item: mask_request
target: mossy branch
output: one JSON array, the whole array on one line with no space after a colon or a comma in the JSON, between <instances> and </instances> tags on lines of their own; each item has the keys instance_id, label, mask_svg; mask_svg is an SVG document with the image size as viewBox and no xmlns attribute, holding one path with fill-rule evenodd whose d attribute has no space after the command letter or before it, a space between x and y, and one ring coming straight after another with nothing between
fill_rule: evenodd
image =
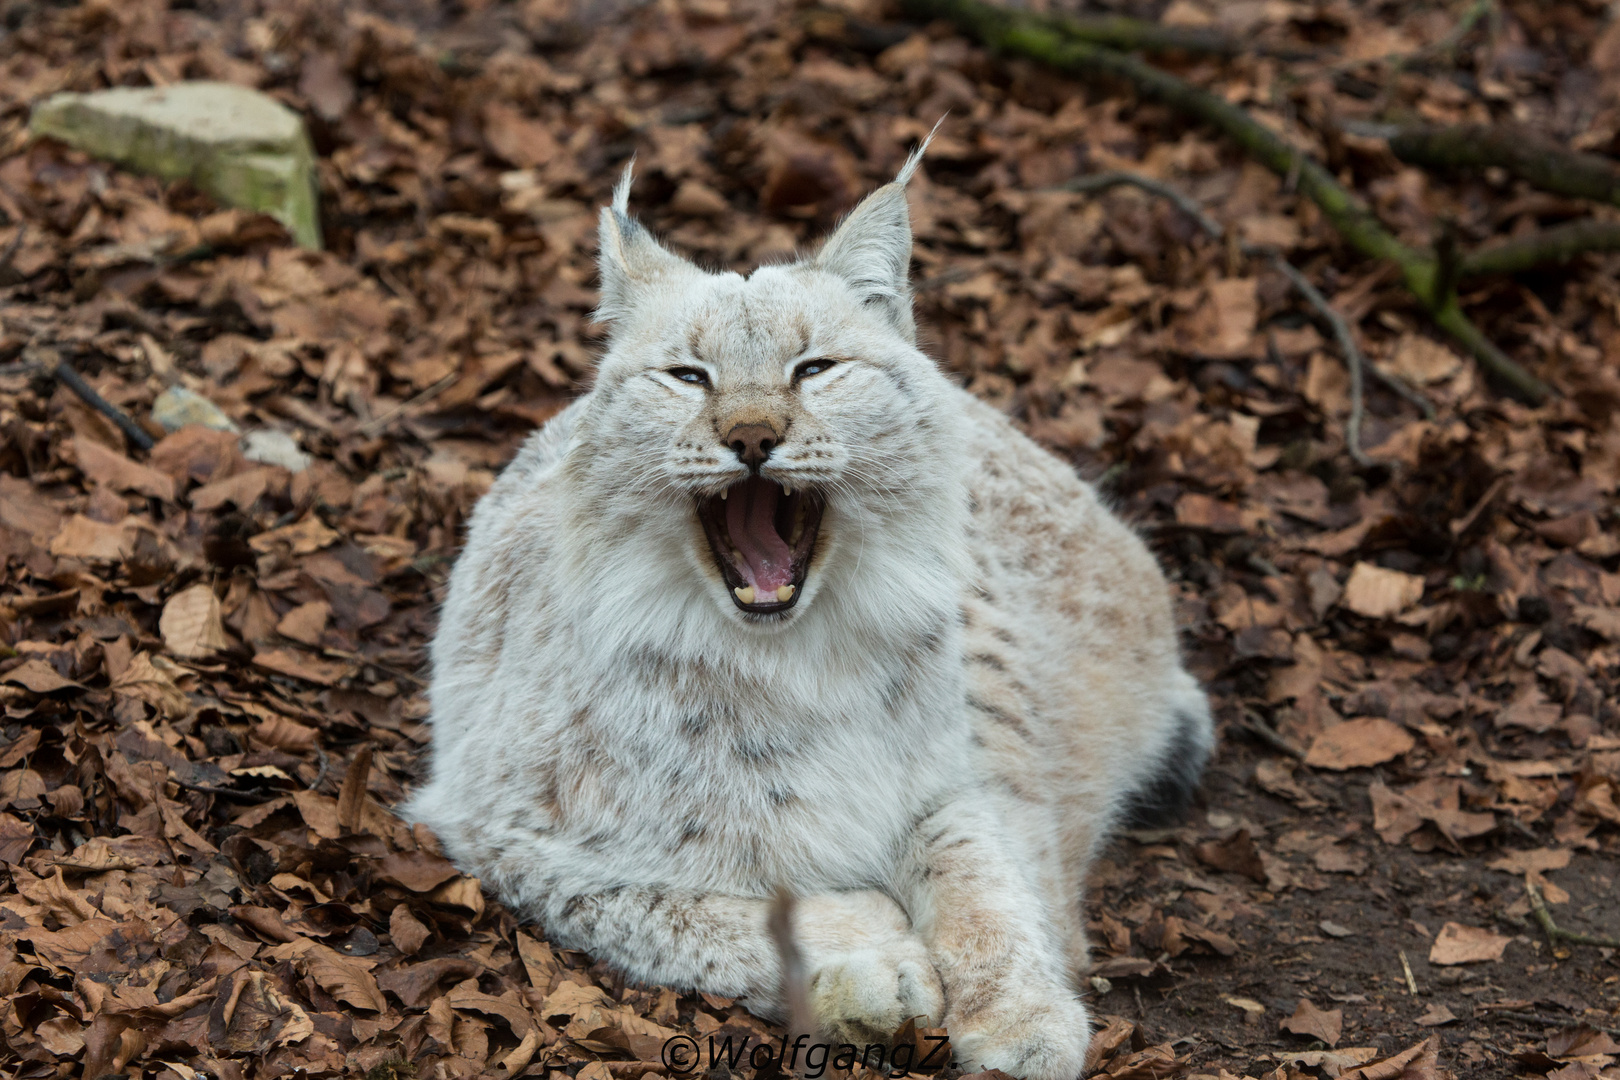
<instances>
[{"instance_id":1,"label":"mossy branch","mask_svg":"<svg viewBox=\"0 0 1620 1080\"><path fill-rule=\"evenodd\" d=\"M1620 948L1620 939L1609 937L1590 935L1563 929L1556 924L1539 890L1527 876L1525 887L1533 915L1547 937L1550 944L1556 952L1560 940L1574 944L1610 948Z\"/></svg>"},{"instance_id":2,"label":"mossy branch","mask_svg":"<svg viewBox=\"0 0 1620 1080\"><path fill-rule=\"evenodd\" d=\"M1122 79L1142 93L1221 130L1250 156L1279 175L1292 178L1300 192L1315 203L1348 244L1366 257L1395 261L1409 290L1430 312L1437 325L1451 333L1491 374L1518 396L1534 404L1545 400L1553 390L1494 346L1457 305L1454 294L1438 292L1436 258L1405 245L1386 229L1371 211L1321 165L1236 106L1173 75L1116 50L1053 29L1064 20L1000 8L975 0L905 0L904 7L915 18L947 18L993 50L1026 56L1078 77Z\"/></svg>"},{"instance_id":3,"label":"mossy branch","mask_svg":"<svg viewBox=\"0 0 1620 1080\"><path fill-rule=\"evenodd\" d=\"M1447 127L1416 126L1402 129L1389 139L1390 150L1403 162L1431 168L1473 170L1498 167L1546 192L1620 205L1620 167L1604 157L1577 152L1523 128L1503 125L1459 125Z\"/></svg>"},{"instance_id":4,"label":"mossy branch","mask_svg":"<svg viewBox=\"0 0 1620 1080\"><path fill-rule=\"evenodd\" d=\"M1492 274L1513 274L1551 265L1561 265L1582 254L1588 253L1620 251L1620 222L1581 220L1553 227L1522 237L1495 243L1472 252L1462 259L1459 270L1464 277Z\"/></svg>"},{"instance_id":5,"label":"mossy branch","mask_svg":"<svg viewBox=\"0 0 1620 1080\"><path fill-rule=\"evenodd\" d=\"M1055 32L1070 39L1099 45L1124 52L1146 52L1151 53L1182 52L1228 56L1243 54L1259 54L1287 60L1311 59L1317 55L1312 51L1288 46L1274 46L1243 39L1221 31L1198 27L1168 26L1120 15L1075 15L1039 20Z\"/></svg>"}]
</instances>

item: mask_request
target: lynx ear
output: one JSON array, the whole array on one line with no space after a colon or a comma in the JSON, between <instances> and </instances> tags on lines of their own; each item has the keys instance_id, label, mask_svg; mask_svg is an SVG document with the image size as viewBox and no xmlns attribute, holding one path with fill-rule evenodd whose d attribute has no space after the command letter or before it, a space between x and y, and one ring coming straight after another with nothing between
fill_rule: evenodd
<instances>
[{"instance_id":1,"label":"lynx ear","mask_svg":"<svg viewBox=\"0 0 1620 1080\"><path fill-rule=\"evenodd\" d=\"M633 176L633 158L615 188L611 205L601 210L599 222L599 253L600 299L595 315L599 321L610 321L622 318L634 308L639 290L660 278L695 269L690 263L665 249L628 211L628 198Z\"/></svg>"},{"instance_id":2,"label":"lynx ear","mask_svg":"<svg viewBox=\"0 0 1620 1080\"><path fill-rule=\"evenodd\" d=\"M810 264L844 279L867 303L883 304L900 330L911 340L915 337L909 281L912 235L905 186L915 172L933 134L910 156L894 181L869 194L838 227Z\"/></svg>"}]
</instances>

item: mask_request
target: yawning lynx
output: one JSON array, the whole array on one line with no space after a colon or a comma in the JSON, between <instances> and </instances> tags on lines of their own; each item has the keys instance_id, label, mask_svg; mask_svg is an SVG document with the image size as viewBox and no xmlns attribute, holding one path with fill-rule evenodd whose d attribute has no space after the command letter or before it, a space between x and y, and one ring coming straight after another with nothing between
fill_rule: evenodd
<instances>
[{"instance_id":1,"label":"yawning lynx","mask_svg":"<svg viewBox=\"0 0 1620 1080\"><path fill-rule=\"evenodd\" d=\"M812 258L743 275L705 272L665 249L627 213L629 172L601 216L601 317L612 325L593 389L533 436L476 509L432 651L433 774L407 811L434 829L451 857L561 945L588 951L638 980L735 996L766 1017L783 1011L777 954L765 925L770 896L782 885L800 897L793 921L823 1031L852 1039L882 1039L912 1015L947 1024L959 1063L1041 1080L1073 1080L1081 1073L1090 1030L1078 987L1087 964L1082 901L1087 866L1112 825L1179 811L1194 789L1214 739L1205 695L1181 666L1166 583L1148 550L1074 473L948 379L916 346L908 277L911 237L904 187L917 156L894 182L869 195Z\"/></svg>"}]
</instances>

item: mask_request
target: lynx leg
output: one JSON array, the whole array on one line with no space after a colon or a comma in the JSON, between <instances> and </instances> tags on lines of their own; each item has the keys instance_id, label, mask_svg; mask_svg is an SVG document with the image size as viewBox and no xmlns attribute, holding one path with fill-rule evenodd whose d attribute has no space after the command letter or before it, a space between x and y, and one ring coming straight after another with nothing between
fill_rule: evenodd
<instances>
[{"instance_id":1,"label":"lynx leg","mask_svg":"<svg viewBox=\"0 0 1620 1080\"><path fill-rule=\"evenodd\" d=\"M1065 969L1066 947L1015 849L989 808L990 795L976 790L925 819L918 828L909 886L914 922L939 971L947 1003L945 1020L958 1060L965 1072L995 1067L1024 1080L1075 1080L1082 1072L1090 1034L1089 1018Z\"/></svg>"},{"instance_id":2,"label":"lynx leg","mask_svg":"<svg viewBox=\"0 0 1620 1080\"><path fill-rule=\"evenodd\" d=\"M567 897L540 906L541 922L557 941L588 951L641 982L694 988L744 999L753 1010L769 1017L783 1018L784 1002L778 953L767 929L768 902L762 899L641 887L615 889ZM936 1024L943 1014L943 995L927 949L911 930L905 915L893 899L876 892L860 891L806 897L795 906L794 933L804 957L810 981L811 1002L824 1033L844 1041L886 1041L905 1020L918 1015Z\"/></svg>"}]
</instances>

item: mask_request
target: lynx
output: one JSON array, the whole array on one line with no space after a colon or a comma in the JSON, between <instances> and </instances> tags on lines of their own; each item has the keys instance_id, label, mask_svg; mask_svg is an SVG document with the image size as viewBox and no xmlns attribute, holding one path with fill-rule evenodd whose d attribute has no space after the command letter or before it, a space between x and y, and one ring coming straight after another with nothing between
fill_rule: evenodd
<instances>
[{"instance_id":1,"label":"lynx","mask_svg":"<svg viewBox=\"0 0 1620 1080\"><path fill-rule=\"evenodd\" d=\"M1148 549L1069 468L946 377L918 348L908 277L912 239L905 189L921 149L893 182L868 195L813 256L740 274L706 272L668 250L628 213L629 169L600 217L600 316L611 328L592 389L533 435L476 508L432 648L432 773L406 812L435 830L449 856L561 946L587 951L636 980L736 997L763 1017L782 1018L786 999L766 914L779 887L798 896L792 922L819 1027L845 1041L885 1040L911 1016L948 1027L958 1064L1038 1080L1073 1080L1082 1073L1091 1028L1080 990L1087 960L1082 903L1087 868L1112 826L1179 813L1192 796L1214 740L1206 696L1181 664L1167 585Z\"/></svg>"}]
</instances>

